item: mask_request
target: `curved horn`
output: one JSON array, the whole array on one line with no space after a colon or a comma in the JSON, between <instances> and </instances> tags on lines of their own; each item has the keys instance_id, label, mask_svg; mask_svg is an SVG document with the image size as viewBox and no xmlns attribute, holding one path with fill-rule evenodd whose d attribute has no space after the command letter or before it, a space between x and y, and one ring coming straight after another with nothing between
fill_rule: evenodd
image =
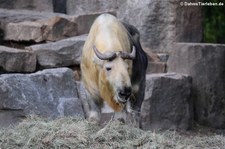
<instances>
[{"instance_id":1,"label":"curved horn","mask_svg":"<svg viewBox=\"0 0 225 149\"><path fill-rule=\"evenodd\" d=\"M125 59L129 59L134 60L136 56L136 50L135 46L133 46L132 51L131 53L122 52L121 55L122 58Z\"/></svg>"},{"instance_id":2,"label":"curved horn","mask_svg":"<svg viewBox=\"0 0 225 149\"><path fill-rule=\"evenodd\" d=\"M115 58L116 58L116 53L111 53L103 54L95 47L97 46L93 46L93 49L97 57L102 60L111 60Z\"/></svg>"}]
</instances>

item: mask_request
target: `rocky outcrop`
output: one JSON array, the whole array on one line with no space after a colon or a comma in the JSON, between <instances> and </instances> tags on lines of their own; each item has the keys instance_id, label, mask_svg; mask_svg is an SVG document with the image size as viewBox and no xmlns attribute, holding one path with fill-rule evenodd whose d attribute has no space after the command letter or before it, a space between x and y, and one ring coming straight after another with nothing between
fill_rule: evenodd
<instances>
[{"instance_id":1,"label":"rocky outcrop","mask_svg":"<svg viewBox=\"0 0 225 149\"><path fill-rule=\"evenodd\" d=\"M72 70L65 68L59 68L55 69L48 69L34 73L30 74L2 74L0 77L0 118L1 124L7 126L8 125L6 122L14 122L19 121L20 118L31 114L35 114L41 116L52 118L63 116L79 116L83 117L84 115L81 102L78 97L77 88L76 82L74 81L73 74Z\"/></svg>"},{"instance_id":2,"label":"rocky outcrop","mask_svg":"<svg viewBox=\"0 0 225 149\"><path fill-rule=\"evenodd\" d=\"M29 51L22 50L14 48L4 47L6 46L0 46L0 75L2 71L3 72L34 72L36 69L36 56L33 52Z\"/></svg>"},{"instance_id":3,"label":"rocky outcrop","mask_svg":"<svg viewBox=\"0 0 225 149\"><path fill-rule=\"evenodd\" d=\"M81 82L74 82L74 77L80 81L80 71L79 67L81 52L86 36L72 37L87 33L96 17L103 13L111 13L118 17L120 20L133 25L138 28L143 48L148 54L149 65L147 70L146 95L141 112L141 124L143 129L156 129L175 128L187 129L191 127L193 109L191 101L194 101L195 118L199 123L217 128L225 128L225 117L223 108L225 105L224 56L224 45L220 45L183 43L174 44L174 42L202 42L202 7L189 7L181 6L179 1L174 0L166 1L148 0L144 1L132 0L100 0L96 1L70 0L40 0L36 1L22 0L0 0L0 7L9 9L0 9L0 44L5 45L0 47L0 126L5 125L12 124L25 116L33 113L47 117L56 117L66 115L79 115L84 116L80 99L86 94L80 87ZM192 100L190 99L191 85L190 77L186 75L181 75L184 73L193 77L193 96ZM74 73L69 69L64 68L39 71L41 69L61 67L77 68ZM164 72L178 72L174 74L160 74L148 75L154 73L166 73ZM49 13L53 11L70 14ZM187 0L186 2L197 2L197 0ZM160 54L153 53L150 51L159 52ZM168 59L169 56L168 68L166 63ZM12 74L14 73L27 73L25 74ZM6 46L12 46L13 48L4 47ZM85 111L85 103L82 103L84 107ZM111 115L105 117L111 118Z\"/></svg>"},{"instance_id":4,"label":"rocky outcrop","mask_svg":"<svg viewBox=\"0 0 225 149\"><path fill-rule=\"evenodd\" d=\"M141 1L135 0L118 0L118 8L117 15L120 19L133 25L139 29L141 36L141 41L144 47L147 47L151 49L156 52L170 52L172 43L176 41L188 42L192 41L193 42L201 42L202 38L202 18L201 7L187 7L185 8L181 6L179 1L172 0L168 1L168 0L164 1L150 0Z\"/></svg>"},{"instance_id":5,"label":"rocky outcrop","mask_svg":"<svg viewBox=\"0 0 225 149\"><path fill-rule=\"evenodd\" d=\"M19 9L34 10L38 11L53 12L53 5L52 1L54 0L0 0L0 8L11 9Z\"/></svg>"},{"instance_id":6,"label":"rocky outcrop","mask_svg":"<svg viewBox=\"0 0 225 149\"><path fill-rule=\"evenodd\" d=\"M77 33L78 35L85 34L89 33L89 31L91 27L91 26L96 18L103 13L112 13L114 12L107 11L105 12L101 12L86 14L79 15L75 15L73 21L76 22L77 26Z\"/></svg>"},{"instance_id":7,"label":"rocky outcrop","mask_svg":"<svg viewBox=\"0 0 225 149\"><path fill-rule=\"evenodd\" d=\"M147 74L158 73L166 73L167 69L166 71L166 63L164 62L149 62L148 65L146 72Z\"/></svg>"},{"instance_id":8,"label":"rocky outcrop","mask_svg":"<svg viewBox=\"0 0 225 149\"><path fill-rule=\"evenodd\" d=\"M72 18L66 15L53 13L39 12L24 10L14 10L0 9L0 28L5 31L4 32L4 40L21 41L33 41L37 42L48 41L55 41L66 38L67 37L75 36L77 33L77 24L72 21L71 22Z\"/></svg>"},{"instance_id":9,"label":"rocky outcrop","mask_svg":"<svg viewBox=\"0 0 225 149\"><path fill-rule=\"evenodd\" d=\"M55 42L43 44L38 44L33 46L27 47L25 48L32 51L37 55L37 59L39 66L41 66L43 68L49 68L62 67L66 66L79 65L80 63L81 55L83 46L85 41L87 37L87 35L80 35L82 36L78 36L70 38L69 38Z\"/></svg>"},{"instance_id":10,"label":"rocky outcrop","mask_svg":"<svg viewBox=\"0 0 225 149\"><path fill-rule=\"evenodd\" d=\"M191 82L191 77L186 75L172 73L162 74L152 74L146 76L146 86L145 97L142 105L141 112L141 125L142 129L149 129L153 130L158 129L187 129L191 128L193 118L192 113L191 88L192 83Z\"/></svg>"},{"instance_id":11,"label":"rocky outcrop","mask_svg":"<svg viewBox=\"0 0 225 149\"><path fill-rule=\"evenodd\" d=\"M117 0L95 0L91 1L75 0L77 1L71 0L67 0L67 14L72 15L79 15L95 13L104 12L115 11L117 8Z\"/></svg>"},{"instance_id":12,"label":"rocky outcrop","mask_svg":"<svg viewBox=\"0 0 225 149\"><path fill-rule=\"evenodd\" d=\"M185 73L190 75L193 79L193 87L195 115L195 119L201 124L217 128L225 128L225 109L224 111L225 103L225 45L213 44L188 43L177 43L173 45L173 50L169 58L168 63L168 71L170 72Z\"/></svg>"}]
</instances>

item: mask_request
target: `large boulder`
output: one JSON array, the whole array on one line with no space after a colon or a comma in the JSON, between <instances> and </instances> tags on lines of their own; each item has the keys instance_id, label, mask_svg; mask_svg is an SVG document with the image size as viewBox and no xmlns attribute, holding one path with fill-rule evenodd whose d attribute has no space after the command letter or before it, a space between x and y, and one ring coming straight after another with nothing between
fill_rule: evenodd
<instances>
[{"instance_id":1,"label":"large boulder","mask_svg":"<svg viewBox=\"0 0 225 149\"><path fill-rule=\"evenodd\" d=\"M177 43L173 45L173 50L169 58L168 63L168 71L171 72L185 73L190 75L193 79L194 104L195 114L195 119L201 124L217 128L225 128L225 108L224 110L225 104L225 45L213 44L188 43Z\"/></svg>"},{"instance_id":2,"label":"large boulder","mask_svg":"<svg viewBox=\"0 0 225 149\"><path fill-rule=\"evenodd\" d=\"M187 75L172 73L163 73L161 74L154 74L146 75L146 88L145 97L141 109L141 128L145 130L152 129L150 130L161 129L187 129L191 128L192 124L192 113L191 88L192 84L191 81L191 77Z\"/></svg>"},{"instance_id":3,"label":"large boulder","mask_svg":"<svg viewBox=\"0 0 225 149\"><path fill-rule=\"evenodd\" d=\"M34 10L38 11L53 12L53 5L52 0L0 0L0 8L11 9L19 9Z\"/></svg>"},{"instance_id":4,"label":"large boulder","mask_svg":"<svg viewBox=\"0 0 225 149\"><path fill-rule=\"evenodd\" d=\"M15 49L17 48L11 48L3 46L0 46L0 73L3 72L31 72L35 71L36 67L36 56L33 52L25 50Z\"/></svg>"},{"instance_id":5,"label":"large boulder","mask_svg":"<svg viewBox=\"0 0 225 149\"><path fill-rule=\"evenodd\" d=\"M81 15L95 13L104 12L115 11L117 8L117 1L115 0L91 0L87 1L81 0L67 0L67 14L72 15Z\"/></svg>"},{"instance_id":6,"label":"large boulder","mask_svg":"<svg viewBox=\"0 0 225 149\"><path fill-rule=\"evenodd\" d=\"M69 38L55 42L42 44L33 45L25 48L32 51L37 55L37 60L39 65L44 68L50 68L67 66L78 65L80 64L82 49L85 41L87 37L87 35L80 35L82 36L78 36L70 38Z\"/></svg>"},{"instance_id":7,"label":"large boulder","mask_svg":"<svg viewBox=\"0 0 225 149\"><path fill-rule=\"evenodd\" d=\"M102 14L102 12L100 12L96 13L84 14L74 16L74 17L73 21L76 22L77 26L77 33L78 35L85 34L89 33L89 31L94 21L98 16ZM107 12L110 13L112 12Z\"/></svg>"},{"instance_id":8,"label":"large boulder","mask_svg":"<svg viewBox=\"0 0 225 149\"><path fill-rule=\"evenodd\" d=\"M166 63L164 62L148 62L148 66L146 72L146 74L159 73L166 73L167 69L166 71Z\"/></svg>"},{"instance_id":9,"label":"large boulder","mask_svg":"<svg viewBox=\"0 0 225 149\"><path fill-rule=\"evenodd\" d=\"M54 118L62 116L84 116L81 102L78 97L77 89L77 85L73 77L73 73L71 69L65 68L58 68L56 69L48 69L31 74L4 74L0 75L0 119L1 125L7 126L11 122L17 122L22 117L28 115L33 114L46 117Z\"/></svg>"},{"instance_id":10,"label":"large boulder","mask_svg":"<svg viewBox=\"0 0 225 149\"><path fill-rule=\"evenodd\" d=\"M172 0L145 0L141 1L137 0L118 0L118 10L117 15L121 20L133 25L140 31L141 36L141 41L144 47L147 47L151 49L155 52L170 52L172 43L176 41L189 42L201 42L202 38L202 16L201 7L183 7L180 5L180 1ZM188 0L185 2L192 1Z\"/></svg>"},{"instance_id":11,"label":"large boulder","mask_svg":"<svg viewBox=\"0 0 225 149\"><path fill-rule=\"evenodd\" d=\"M73 17L61 14L53 13L42 12L38 12L26 10L14 10L0 9L0 29L4 30L4 40L20 41L24 41L28 42L32 41L36 42L51 41L55 41L69 37L75 36L77 33L77 25L76 23L72 21Z\"/></svg>"},{"instance_id":12,"label":"large boulder","mask_svg":"<svg viewBox=\"0 0 225 149\"><path fill-rule=\"evenodd\" d=\"M67 0L52 0L53 4L54 12L61 13L62 13L66 14L67 10L66 6Z\"/></svg>"}]
</instances>

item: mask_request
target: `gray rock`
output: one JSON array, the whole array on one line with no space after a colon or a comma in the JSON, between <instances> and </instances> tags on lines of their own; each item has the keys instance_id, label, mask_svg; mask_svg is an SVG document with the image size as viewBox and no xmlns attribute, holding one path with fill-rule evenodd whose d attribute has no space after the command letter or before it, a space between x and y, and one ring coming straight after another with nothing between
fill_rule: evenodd
<instances>
[{"instance_id":1,"label":"gray rock","mask_svg":"<svg viewBox=\"0 0 225 149\"><path fill-rule=\"evenodd\" d=\"M67 0L52 0L53 4L54 12L61 13L62 13L66 14L67 10L66 6Z\"/></svg>"},{"instance_id":2,"label":"gray rock","mask_svg":"<svg viewBox=\"0 0 225 149\"><path fill-rule=\"evenodd\" d=\"M175 20L176 22L176 27L174 31L176 33L176 37L175 41L178 42L194 42L198 43L202 42L203 38L203 23L204 15L202 7L197 7L181 6L180 0L175 3L177 4ZM188 3L190 2L192 3L199 2L199 0L186 0L184 1ZM171 50L173 50L172 48Z\"/></svg>"},{"instance_id":3,"label":"gray rock","mask_svg":"<svg viewBox=\"0 0 225 149\"><path fill-rule=\"evenodd\" d=\"M3 128L8 128L11 124L11 126L15 126L16 125L20 122L25 118L25 112L24 114L23 110L19 109L1 109L0 112L0 129Z\"/></svg>"},{"instance_id":4,"label":"gray rock","mask_svg":"<svg viewBox=\"0 0 225 149\"><path fill-rule=\"evenodd\" d=\"M73 21L77 23L77 33L78 35L85 34L89 33L89 31L94 21L98 16L102 14L103 13L93 13L89 14L79 15L75 16Z\"/></svg>"},{"instance_id":5,"label":"gray rock","mask_svg":"<svg viewBox=\"0 0 225 149\"><path fill-rule=\"evenodd\" d=\"M147 47L151 49L155 52L168 52L172 51L171 45L174 41L191 42L189 41L196 42L201 42L202 38L202 18L201 7L184 7L186 8L180 6L180 1L172 0L145 0L141 1L137 0L118 0L118 10L117 15L120 19L133 25L137 28L140 32L141 41L144 47Z\"/></svg>"},{"instance_id":6,"label":"gray rock","mask_svg":"<svg viewBox=\"0 0 225 149\"><path fill-rule=\"evenodd\" d=\"M79 15L95 13L103 12L114 11L117 9L117 1L115 0L91 0L87 1L79 0L67 0L67 14L74 15Z\"/></svg>"},{"instance_id":7,"label":"gray rock","mask_svg":"<svg viewBox=\"0 0 225 149\"><path fill-rule=\"evenodd\" d=\"M12 121L12 117L17 118L17 122L20 117L28 115L33 114L46 117L54 118L62 116L84 116L81 102L78 97L77 88L76 83L73 78L73 73L71 69L65 68L60 68L56 69L48 69L31 74L6 74L0 75L0 118L4 118L4 112L6 115L10 115L11 121L15 122L16 120ZM18 118L19 113L15 115L15 111L20 111L20 115ZM1 122L6 121L7 123L7 119L0 119Z\"/></svg>"},{"instance_id":8,"label":"gray rock","mask_svg":"<svg viewBox=\"0 0 225 149\"><path fill-rule=\"evenodd\" d=\"M34 10L38 11L53 12L53 5L52 0L0 0L0 8L11 9L19 9Z\"/></svg>"},{"instance_id":9,"label":"gray rock","mask_svg":"<svg viewBox=\"0 0 225 149\"><path fill-rule=\"evenodd\" d=\"M72 21L73 17L61 14L53 13L39 12L24 10L14 10L0 9L0 28L4 30L4 40L23 41L33 41L37 42L46 41L55 41L69 37L75 36L77 33L77 27L76 23Z\"/></svg>"},{"instance_id":10,"label":"gray rock","mask_svg":"<svg viewBox=\"0 0 225 149\"><path fill-rule=\"evenodd\" d=\"M212 127L219 128L225 128L225 108L224 110L225 104L225 45L215 44L178 43L177 43L173 45L173 50L169 58L168 63L168 72L175 72L189 74L193 79L194 102L195 114L195 118L200 124L205 125Z\"/></svg>"},{"instance_id":11,"label":"gray rock","mask_svg":"<svg viewBox=\"0 0 225 149\"><path fill-rule=\"evenodd\" d=\"M81 35L83 36L78 36L55 42L43 44L34 45L34 46L27 47L25 48L35 52L34 53L37 55L37 60L39 65L44 68L50 68L67 66L78 65L80 64L82 49L85 41L87 37L87 35Z\"/></svg>"},{"instance_id":12,"label":"gray rock","mask_svg":"<svg viewBox=\"0 0 225 149\"><path fill-rule=\"evenodd\" d=\"M148 66L146 72L147 74L158 73L166 73L166 63L164 62L148 62Z\"/></svg>"},{"instance_id":13,"label":"gray rock","mask_svg":"<svg viewBox=\"0 0 225 149\"><path fill-rule=\"evenodd\" d=\"M152 74L146 76L146 89L145 98L142 104L141 113L141 125L142 129L146 130L151 129L153 130L158 129L187 129L191 128L192 120L192 113L191 90L191 77L185 75L173 73L169 73L167 74Z\"/></svg>"},{"instance_id":14,"label":"gray rock","mask_svg":"<svg viewBox=\"0 0 225 149\"><path fill-rule=\"evenodd\" d=\"M21 50L13 48L9 48L4 46L0 46L0 74L1 72L1 71L5 72L31 72L35 71L36 67L36 56L33 52L25 50Z\"/></svg>"},{"instance_id":15,"label":"gray rock","mask_svg":"<svg viewBox=\"0 0 225 149\"><path fill-rule=\"evenodd\" d=\"M167 62L169 58L169 54L167 53L157 53L157 55L160 60L160 62Z\"/></svg>"}]
</instances>

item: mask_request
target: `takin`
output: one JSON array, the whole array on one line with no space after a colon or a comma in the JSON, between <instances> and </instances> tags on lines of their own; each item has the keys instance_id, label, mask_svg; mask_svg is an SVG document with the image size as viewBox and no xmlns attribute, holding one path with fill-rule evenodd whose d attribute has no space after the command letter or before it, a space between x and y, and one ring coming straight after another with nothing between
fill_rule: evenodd
<instances>
[{"instance_id":1,"label":"takin","mask_svg":"<svg viewBox=\"0 0 225 149\"><path fill-rule=\"evenodd\" d=\"M91 28L88 36L83 48L81 64L82 80L86 93L86 110L86 116L89 120L100 121L101 110L105 103L115 111L115 118L127 122L128 113L132 119L131 121L135 126L139 127L139 115L145 92L145 79L147 64L147 57L140 44L139 37L140 35L138 31L135 27L117 20L117 18L109 14L101 14L94 22Z\"/></svg>"}]
</instances>

